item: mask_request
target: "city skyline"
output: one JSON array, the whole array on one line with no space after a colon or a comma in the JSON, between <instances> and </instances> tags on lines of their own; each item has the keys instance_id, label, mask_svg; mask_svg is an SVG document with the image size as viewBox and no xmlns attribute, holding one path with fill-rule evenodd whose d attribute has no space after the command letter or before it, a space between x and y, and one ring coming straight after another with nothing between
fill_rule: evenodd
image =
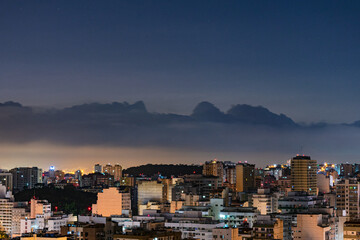
<instances>
[{"instance_id":1,"label":"city skyline","mask_svg":"<svg viewBox=\"0 0 360 240\"><path fill-rule=\"evenodd\" d=\"M360 239L360 93L360 13L360 1L321 0L317 1L195 0L1 0L0 5L0 239L11 240L261 240L265 239L280 240L345 240Z\"/></svg>"}]
</instances>

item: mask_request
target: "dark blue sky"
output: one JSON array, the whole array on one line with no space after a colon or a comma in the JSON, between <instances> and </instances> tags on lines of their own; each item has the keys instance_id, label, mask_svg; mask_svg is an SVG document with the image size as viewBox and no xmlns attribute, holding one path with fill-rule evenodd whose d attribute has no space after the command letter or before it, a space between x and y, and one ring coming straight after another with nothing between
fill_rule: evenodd
<instances>
[{"instance_id":1,"label":"dark blue sky","mask_svg":"<svg viewBox=\"0 0 360 240\"><path fill-rule=\"evenodd\" d=\"M31 106L61 106L94 101L104 102L144 100L151 111L189 113L198 102L205 100L212 102L224 110L237 103L245 103L264 106L277 113L285 113L296 121L306 121L351 122L360 119L359 102L360 10L360 1L116 1L49 1L5 0L0 2L0 101L14 100Z\"/></svg>"}]
</instances>

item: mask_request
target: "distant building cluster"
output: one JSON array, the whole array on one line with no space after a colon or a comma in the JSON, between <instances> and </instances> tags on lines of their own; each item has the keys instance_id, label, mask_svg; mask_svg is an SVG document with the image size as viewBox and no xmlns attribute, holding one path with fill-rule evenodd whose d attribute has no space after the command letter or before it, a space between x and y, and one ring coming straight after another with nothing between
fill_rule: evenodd
<instances>
[{"instance_id":1,"label":"distant building cluster","mask_svg":"<svg viewBox=\"0 0 360 240\"><path fill-rule=\"evenodd\" d=\"M180 174L165 178L160 172L152 176L123 174L123 169L119 164L95 165L93 173L85 174L80 170L71 174L51 167L45 172L36 167L22 167L0 172L0 238L35 239L112 240L144 239L149 240L171 240L190 239L205 240L280 239L284 240L297 239L308 239L341 240L360 239L360 165L347 163L337 164L326 163L320 164L309 156L297 155L283 164L272 164L260 169L247 161L235 162L213 160L205 162L202 166L202 173ZM70 185L78 191L88 192L97 194L97 201L87 208L87 213L80 215L65 213L46 199L40 199L35 195L24 202L15 201L13 194L25 190L49 187L64 189Z\"/></svg>"}]
</instances>

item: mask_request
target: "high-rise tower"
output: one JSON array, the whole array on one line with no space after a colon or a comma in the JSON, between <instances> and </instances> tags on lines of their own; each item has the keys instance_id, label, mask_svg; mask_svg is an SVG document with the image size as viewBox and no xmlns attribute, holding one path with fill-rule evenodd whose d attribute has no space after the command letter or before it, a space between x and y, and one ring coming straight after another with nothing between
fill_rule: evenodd
<instances>
[{"instance_id":1,"label":"high-rise tower","mask_svg":"<svg viewBox=\"0 0 360 240\"><path fill-rule=\"evenodd\" d=\"M304 156L297 155L297 156L292 158L291 161L291 181L292 191L306 192L312 195L316 195L317 193L317 164L316 160L312 160L309 156Z\"/></svg>"}]
</instances>

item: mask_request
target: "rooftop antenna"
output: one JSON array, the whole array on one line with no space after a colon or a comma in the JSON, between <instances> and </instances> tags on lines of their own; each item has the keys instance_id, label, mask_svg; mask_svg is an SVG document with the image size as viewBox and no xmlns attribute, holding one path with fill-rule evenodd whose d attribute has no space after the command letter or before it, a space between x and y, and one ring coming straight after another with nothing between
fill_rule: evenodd
<instances>
[{"instance_id":1,"label":"rooftop antenna","mask_svg":"<svg viewBox=\"0 0 360 240\"><path fill-rule=\"evenodd\" d=\"M300 146L300 155L303 155L303 146Z\"/></svg>"}]
</instances>

